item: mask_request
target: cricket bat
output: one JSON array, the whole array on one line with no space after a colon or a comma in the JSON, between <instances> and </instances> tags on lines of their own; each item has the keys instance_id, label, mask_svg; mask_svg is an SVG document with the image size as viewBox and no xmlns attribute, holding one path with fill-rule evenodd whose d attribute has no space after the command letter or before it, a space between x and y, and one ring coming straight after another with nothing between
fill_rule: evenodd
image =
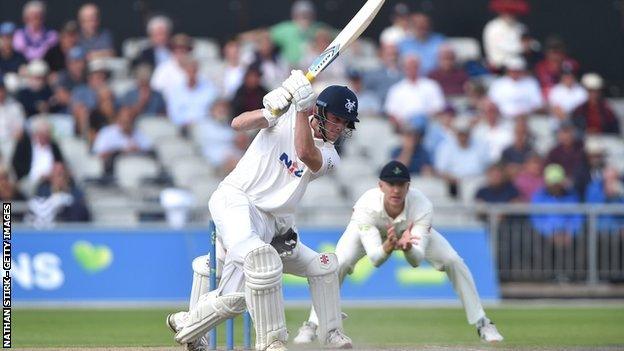
<instances>
[{"instance_id":1,"label":"cricket bat","mask_svg":"<svg viewBox=\"0 0 624 351\"><path fill-rule=\"evenodd\" d=\"M363 6L345 27L329 45L313 62L309 67L306 74L306 78L311 82L315 79L317 75L333 62L352 42L356 40L369 25L386 0L367 0ZM273 115L278 115L280 111L271 111Z\"/></svg>"}]
</instances>

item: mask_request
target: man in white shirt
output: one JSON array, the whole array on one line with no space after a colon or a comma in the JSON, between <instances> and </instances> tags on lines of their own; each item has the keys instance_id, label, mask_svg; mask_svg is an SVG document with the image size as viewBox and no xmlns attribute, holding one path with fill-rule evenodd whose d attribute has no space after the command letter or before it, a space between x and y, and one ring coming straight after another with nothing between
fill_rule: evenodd
<instances>
[{"instance_id":1,"label":"man in white shirt","mask_svg":"<svg viewBox=\"0 0 624 351\"><path fill-rule=\"evenodd\" d=\"M525 26L516 19L516 15L510 12L502 13L497 17L488 22L484 28L483 35L483 44L487 62L493 69L502 69L507 61L511 58L521 57L522 51L522 45L521 40L523 31L525 30Z\"/></svg>"},{"instance_id":2,"label":"man in white shirt","mask_svg":"<svg viewBox=\"0 0 624 351\"><path fill-rule=\"evenodd\" d=\"M319 313L319 339L324 346L332 348L351 348L351 340L343 334L340 306L336 256L332 254L318 254L299 241L294 224L294 214L308 183L332 171L339 163L340 159L333 144L339 137L348 135L356 127L358 102L355 94L345 86L329 86L316 98L310 83L301 71L295 70L281 86L267 94L263 99L264 109L246 112L232 120L232 127L238 131L261 129L235 168L222 182L209 201L210 212L216 227L217 241L226 252L219 287L195 301L191 300L191 310L170 315L167 321L172 330L176 331L176 341L197 350L205 340L204 334L218 324L243 312L247 306L254 323L257 350L284 350L287 338L281 285L282 271L308 278L313 303ZM206 275L195 269L194 286L201 284Z\"/></svg>"},{"instance_id":3,"label":"man in white shirt","mask_svg":"<svg viewBox=\"0 0 624 351\"><path fill-rule=\"evenodd\" d=\"M186 81L186 76L180 62L187 57L189 57L192 49L192 40L188 35L180 33L175 35L171 39L171 55L169 59L157 65L152 76L150 84L153 89L163 94L173 87L176 87L182 84Z\"/></svg>"},{"instance_id":4,"label":"man in white shirt","mask_svg":"<svg viewBox=\"0 0 624 351\"><path fill-rule=\"evenodd\" d=\"M389 117L392 123L399 127L404 124L409 123L411 118L424 115L430 117L441 111L445 105L445 101L443 93L438 83L431 79L420 76L419 72L420 68L420 60L418 56L413 54L406 54L402 59L405 78L392 86L389 91L385 101L384 110Z\"/></svg>"},{"instance_id":5,"label":"man in white shirt","mask_svg":"<svg viewBox=\"0 0 624 351\"><path fill-rule=\"evenodd\" d=\"M479 116L481 120L475 127L473 131L473 137L475 140L484 141L487 145L489 156L489 162L496 163L501 157L503 150L513 143L514 138L513 133L513 124L508 120L502 120L497 107L492 101L486 99L481 103Z\"/></svg>"},{"instance_id":6,"label":"man in white shirt","mask_svg":"<svg viewBox=\"0 0 624 351\"><path fill-rule=\"evenodd\" d=\"M576 108L586 102L588 98L588 93L586 89L578 83L573 71L569 68L563 67L560 82L551 89L548 95L548 102L550 106L551 113L562 120L566 119Z\"/></svg>"},{"instance_id":7,"label":"man in white shirt","mask_svg":"<svg viewBox=\"0 0 624 351\"><path fill-rule=\"evenodd\" d=\"M2 79L0 77L0 163L4 162L8 165L16 142L20 137L23 131L25 117L24 116L24 110L20 103L8 96Z\"/></svg>"},{"instance_id":8,"label":"man in white shirt","mask_svg":"<svg viewBox=\"0 0 624 351\"><path fill-rule=\"evenodd\" d=\"M129 107L122 107L117 115L116 123L106 126L99 131L94 141L93 152L106 161L114 154L119 152L124 153L147 152L152 148L152 143L148 138L134 127L134 117Z\"/></svg>"},{"instance_id":9,"label":"man in white shirt","mask_svg":"<svg viewBox=\"0 0 624 351\"><path fill-rule=\"evenodd\" d=\"M497 105L503 117L513 119L517 117L530 115L543 107L543 99L540 87L536 79L526 74L526 64L523 58L511 58L504 64L507 71L505 75L493 81L489 88L488 93L489 98Z\"/></svg>"},{"instance_id":10,"label":"man in white shirt","mask_svg":"<svg viewBox=\"0 0 624 351\"><path fill-rule=\"evenodd\" d=\"M391 161L382 168L378 187L369 190L360 197L354 206L351 220L337 244L336 253L339 263L338 272L341 284L347 275L352 273L356 263L366 255L376 267L382 265L395 250L401 250L410 265L417 268L424 259L437 269L446 273L462 302L469 323L476 326L481 339L488 342L502 341L503 337L499 333L494 325L486 316L482 306L470 271L461 258L444 237L432 228L433 204L418 190L410 187L410 176L407 167L398 161ZM308 321L304 323L295 339L295 343L308 343L314 339L316 334L317 318L313 308Z\"/></svg>"},{"instance_id":11,"label":"man in white shirt","mask_svg":"<svg viewBox=\"0 0 624 351\"><path fill-rule=\"evenodd\" d=\"M397 45L409 35L409 16L410 12L408 6L404 3L399 3L394 6L392 17L392 25L383 30L380 35L380 43L383 45Z\"/></svg>"}]
</instances>

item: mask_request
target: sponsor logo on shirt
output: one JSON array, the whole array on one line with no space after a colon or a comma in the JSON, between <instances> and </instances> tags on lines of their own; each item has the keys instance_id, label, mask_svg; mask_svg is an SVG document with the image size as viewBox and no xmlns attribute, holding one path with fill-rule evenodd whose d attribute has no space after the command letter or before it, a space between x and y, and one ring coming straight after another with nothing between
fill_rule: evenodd
<instances>
[{"instance_id":1,"label":"sponsor logo on shirt","mask_svg":"<svg viewBox=\"0 0 624 351\"><path fill-rule=\"evenodd\" d=\"M292 161L286 153L282 153L279 158L280 162L284 165L290 174L295 176L298 177L302 177L303 171L304 171L304 167L299 167L296 161Z\"/></svg>"}]
</instances>

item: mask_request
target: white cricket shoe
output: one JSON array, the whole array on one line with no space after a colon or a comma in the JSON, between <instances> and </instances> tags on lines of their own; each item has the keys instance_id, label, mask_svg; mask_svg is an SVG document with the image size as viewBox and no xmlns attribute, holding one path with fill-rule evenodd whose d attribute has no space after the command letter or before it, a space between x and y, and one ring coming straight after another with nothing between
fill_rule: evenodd
<instances>
[{"instance_id":1,"label":"white cricket shoe","mask_svg":"<svg viewBox=\"0 0 624 351\"><path fill-rule=\"evenodd\" d=\"M293 339L294 344L305 344L310 343L317 339L316 331L317 329L317 325L311 322L305 321L303 325L299 328L297 336Z\"/></svg>"},{"instance_id":2,"label":"white cricket shoe","mask_svg":"<svg viewBox=\"0 0 624 351\"><path fill-rule=\"evenodd\" d=\"M503 337L498 331L495 325L489 321L478 329L478 333L483 342L498 342L503 341Z\"/></svg>"},{"instance_id":3,"label":"white cricket shoe","mask_svg":"<svg viewBox=\"0 0 624 351\"><path fill-rule=\"evenodd\" d=\"M335 329L330 331L329 330L324 347L332 349L352 349L352 340L347 336L339 329Z\"/></svg>"},{"instance_id":4,"label":"white cricket shoe","mask_svg":"<svg viewBox=\"0 0 624 351\"><path fill-rule=\"evenodd\" d=\"M185 351L208 351L209 349L208 337L204 335L198 339L190 343L185 344Z\"/></svg>"},{"instance_id":5,"label":"white cricket shoe","mask_svg":"<svg viewBox=\"0 0 624 351\"><path fill-rule=\"evenodd\" d=\"M186 324L188 316L188 312L182 311L181 312L173 313L168 315L166 319L166 323L169 328L170 329L175 333L182 329L185 324Z\"/></svg>"},{"instance_id":6,"label":"white cricket shoe","mask_svg":"<svg viewBox=\"0 0 624 351\"><path fill-rule=\"evenodd\" d=\"M279 340L275 340L264 350L267 351L286 351L288 350L285 343L283 341Z\"/></svg>"}]
</instances>

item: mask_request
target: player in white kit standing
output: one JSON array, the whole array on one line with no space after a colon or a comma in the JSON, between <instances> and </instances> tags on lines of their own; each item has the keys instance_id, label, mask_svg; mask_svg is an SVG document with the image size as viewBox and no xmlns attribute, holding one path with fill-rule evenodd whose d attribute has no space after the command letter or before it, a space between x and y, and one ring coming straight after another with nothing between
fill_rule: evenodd
<instances>
[{"instance_id":1,"label":"player in white kit standing","mask_svg":"<svg viewBox=\"0 0 624 351\"><path fill-rule=\"evenodd\" d=\"M489 342L503 341L503 337L486 316L482 306L470 271L461 258L444 237L431 227L433 212L432 203L417 189L410 189L410 177L408 169L399 161L391 161L382 168L378 186L365 192L354 205L351 220L337 244L336 253L339 263L338 275L341 284L347 274L351 274L357 262L366 254L376 267L384 263L391 255L394 250L402 250L406 259L411 266L417 267L423 259L437 269L445 272L452 283L463 304L469 323L475 325L482 340ZM318 319L313 305L309 320L304 322L293 342L300 344L309 343L316 339Z\"/></svg>"},{"instance_id":2,"label":"player in white kit standing","mask_svg":"<svg viewBox=\"0 0 624 351\"><path fill-rule=\"evenodd\" d=\"M305 246L298 238L294 224L294 214L309 182L326 174L338 165L340 159L333 144L340 137L354 131L357 120L357 99L354 93L345 86L331 86L322 91L317 99L309 82L301 71L292 71L291 76L278 88L267 94L263 99L264 109L242 113L232 121L232 127L240 131L261 129L236 167L221 183L210 199L209 207L216 229L218 241L225 254L218 288L192 301L190 311L173 314L167 318L168 325L176 332L175 339L189 349L202 350L206 343L206 332L220 323L241 313L247 308L254 323L257 350L286 350L287 335L281 282L283 272L308 277L313 304L318 314L318 335L324 346L330 348L351 348L351 341L343 332L339 297L338 264L335 254L320 254ZM204 279L208 272L202 273L194 265L194 292L197 278ZM274 116L275 111L287 111L279 116Z\"/></svg>"}]
</instances>

